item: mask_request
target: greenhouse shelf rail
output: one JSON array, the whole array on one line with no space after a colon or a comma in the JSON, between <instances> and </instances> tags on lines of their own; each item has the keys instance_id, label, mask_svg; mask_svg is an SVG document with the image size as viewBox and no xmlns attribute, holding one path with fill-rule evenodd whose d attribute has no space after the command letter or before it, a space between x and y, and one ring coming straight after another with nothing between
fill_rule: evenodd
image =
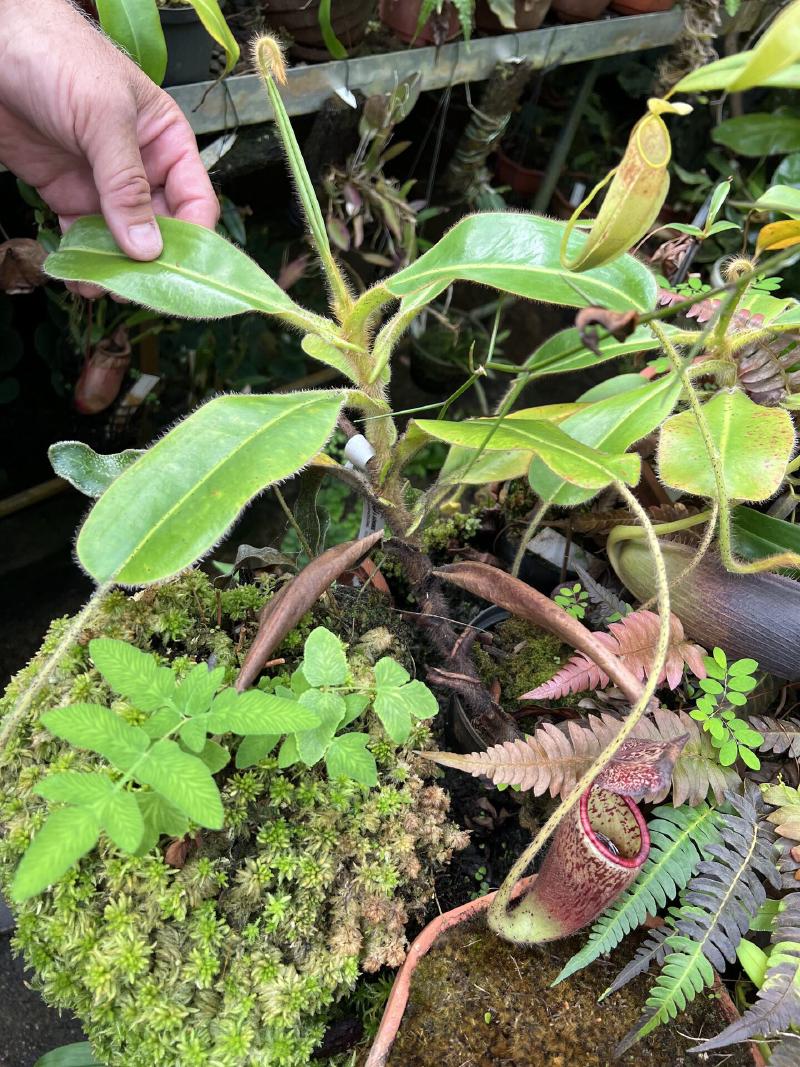
<instances>
[{"instance_id":1,"label":"greenhouse shelf rail","mask_svg":"<svg viewBox=\"0 0 800 1067\"><path fill-rule=\"evenodd\" d=\"M486 80L498 62L526 57L535 69L547 69L669 44L677 38L682 26L682 12L678 6L670 11L642 16L620 17L572 25L547 27L532 31L457 42L439 47L417 48L342 61L294 67L289 72L284 98L290 116L316 112L328 98L337 93L345 97L357 91L367 96L389 91L402 79L419 71L422 90L440 89L451 85ZM188 117L196 134L206 134L268 121L274 117L257 75L236 75L218 83L209 81L167 89Z\"/></svg>"}]
</instances>

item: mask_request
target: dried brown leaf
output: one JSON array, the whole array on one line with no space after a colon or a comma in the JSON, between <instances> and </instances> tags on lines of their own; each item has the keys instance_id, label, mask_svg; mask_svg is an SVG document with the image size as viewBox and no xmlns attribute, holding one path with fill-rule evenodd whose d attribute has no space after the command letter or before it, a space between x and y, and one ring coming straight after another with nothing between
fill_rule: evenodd
<instances>
[{"instance_id":1,"label":"dried brown leaf","mask_svg":"<svg viewBox=\"0 0 800 1067\"><path fill-rule=\"evenodd\" d=\"M751 715L749 719L750 725L764 737L764 741L759 746L759 752L783 754L791 758L800 758L800 720L788 718L781 719Z\"/></svg>"},{"instance_id":2,"label":"dried brown leaf","mask_svg":"<svg viewBox=\"0 0 800 1067\"><path fill-rule=\"evenodd\" d=\"M613 680L633 705L642 694L642 685L637 677L606 643L598 640L599 635L590 631L557 604L527 584L503 571L477 562L464 562L450 565L434 570L433 574L505 609L517 616L535 622L590 657L600 671Z\"/></svg>"},{"instance_id":3,"label":"dried brown leaf","mask_svg":"<svg viewBox=\"0 0 800 1067\"><path fill-rule=\"evenodd\" d=\"M618 341L623 341L634 331L638 323L638 315L636 311L618 312L598 307L586 307L577 312L575 321L581 340L586 347L595 354L600 355L597 327L601 327Z\"/></svg>"},{"instance_id":4,"label":"dried brown leaf","mask_svg":"<svg viewBox=\"0 0 800 1067\"><path fill-rule=\"evenodd\" d=\"M40 243L30 238L14 238L0 243L0 290L12 295L31 293L33 289L44 284L47 280L42 269L47 253Z\"/></svg>"},{"instance_id":5,"label":"dried brown leaf","mask_svg":"<svg viewBox=\"0 0 800 1067\"><path fill-rule=\"evenodd\" d=\"M240 691L247 689L255 681L272 652L320 597L343 572L354 567L383 536L383 531L377 531L361 539L334 546L313 560L274 595L262 611L257 634L246 656L236 682L236 688Z\"/></svg>"},{"instance_id":6,"label":"dried brown leaf","mask_svg":"<svg viewBox=\"0 0 800 1067\"><path fill-rule=\"evenodd\" d=\"M608 633L597 632L592 636L614 655L639 679L647 678L653 659L659 634L659 616L654 612L639 610L610 625ZM548 681L520 697L520 699L554 699L591 689L604 688L610 683L609 675L583 653L574 656ZM666 682L670 689L675 689L683 676L684 663L698 679L706 676L703 658L706 653L704 649L686 639L681 621L674 615L670 616L670 642L664 667L659 675L659 684Z\"/></svg>"}]
</instances>

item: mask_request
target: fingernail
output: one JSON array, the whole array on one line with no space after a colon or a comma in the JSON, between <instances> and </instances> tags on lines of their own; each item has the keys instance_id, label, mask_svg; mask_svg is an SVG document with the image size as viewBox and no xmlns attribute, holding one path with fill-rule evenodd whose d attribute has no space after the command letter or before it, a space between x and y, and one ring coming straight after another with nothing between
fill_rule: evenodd
<instances>
[{"instance_id":1,"label":"fingernail","mask_svg":"<svg viewBox=\"0 0 800 1067\"><path fill-rule=\"evenodd\" d=\"M131 225L128 229L128 234L131 245L137 254L149 259L157 257L161 253L163 246L161 235L155 222Z\"/></svg>"}]
</instances>

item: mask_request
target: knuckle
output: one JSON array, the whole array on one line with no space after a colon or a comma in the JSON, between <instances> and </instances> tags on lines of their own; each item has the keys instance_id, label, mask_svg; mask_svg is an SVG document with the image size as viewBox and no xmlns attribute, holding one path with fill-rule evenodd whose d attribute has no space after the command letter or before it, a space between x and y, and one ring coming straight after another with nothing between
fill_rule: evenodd
<instances>
[{"instance_id":1,"label":"knuckle","mask_svg":"<svg viewBox=\"0 0 800 1067\"><path fill-rule=\"evenodd\" d=\"M117 168L109 178L105 191L105 196L112 198L116 204L127 209L134 210L146 208L149 212L151 193L150 184L141 166L134 163Z\"/></svg>"}]
</instances>

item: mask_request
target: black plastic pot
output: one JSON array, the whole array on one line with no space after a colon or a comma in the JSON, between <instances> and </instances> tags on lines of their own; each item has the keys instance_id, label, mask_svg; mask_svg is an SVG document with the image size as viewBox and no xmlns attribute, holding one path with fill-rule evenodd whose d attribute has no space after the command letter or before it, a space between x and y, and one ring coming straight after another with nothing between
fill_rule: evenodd
<instances>
[{"instance_id":1,"label":"black plastic pot","mask_svg":"<svg viewBox=\"0 0 800 1067\"><path fill-rule=\"evenodd\" d=\"M206 81L210 75L210 67L214 46L214 41L204 28L195 10L189 6L174 8L160 8L159 12L167 46L168 62L163 84L168 87Z\"/></svg>"},{"instance_id":2,"label":"black plastic pot","mask_svg":"<svg viewBox=\"0 0 800 1067\"><path fill-rule=\"evenodd\" d=\"M486 739L482 737L474 728L464 708L462 700L454 693L451 702L450 729L451 739L455 746L457 751L470 752L486 749L487 745ZM509 612L495 605L490 605L483 609L470 621L470 625L480 631L490 630L511 617Z\"/></svg>"}]
</instances>

